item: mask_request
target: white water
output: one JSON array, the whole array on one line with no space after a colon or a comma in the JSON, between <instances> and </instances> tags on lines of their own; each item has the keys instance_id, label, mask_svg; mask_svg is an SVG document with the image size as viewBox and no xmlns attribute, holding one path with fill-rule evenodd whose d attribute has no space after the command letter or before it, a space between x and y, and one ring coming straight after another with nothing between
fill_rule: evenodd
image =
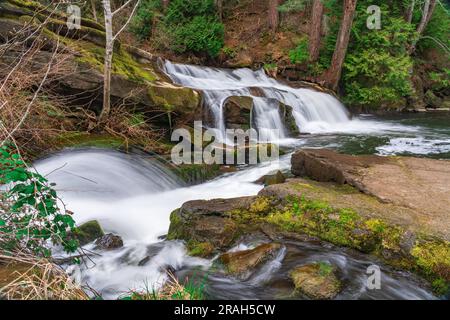
<instances>
[{"instance_id":1,"label":"white water","mask_svg":"<svg viewBox=\"0 0 450 320\"><path fill-rule=\"evenodd\" d=\"M340 126L352 124L345 108L337 99L330 95L312 90L302 88L298 89L287 86L267 76L263 70L253 71L246 68L232 70L177 64L166 61L165 66L165 71L175 83L195 89L202 90L205 103L209 108L214 116L215 122L214 127L220 131L224 138L225 122L223 108L224 101L231 96L251 96L254 100L255 117L254 122L259 132L263 131L263 138L275 138L269 134L267 137L267 129L278 129L280 133L280 138L284 138L286 131L278 113L278 106L274 105L270 99L263 99L255 95L254 88L259 88L266 98L275 99L293 108L293 114L300 132L310 132L325 131L332 126Z\"/></svg>"},{"instance_id":2,"label":"white water","mask_svg":"<svg viewBox=\"0 0 450 320\"><path fill-rule=\"evenodd\" d=\"M227 198L257 194L262 186L252 183L262 176L279 169L288 169L290 165L290 155L282 157L279 161L261 164L235 173L227 174L219 178L201 185L186 187L171 173L155 161L144 157L97 149L67 150L35 163L36 169L57 184L57 190L69 210L73 211L75 220L80 223L93 219L98 220L106 232L118 233L124 239L124 248L108 252L97 252L102 256L94 256L87 265L71 266L69 271L82 282L87 283L108 298L112 298L131 289L157 288L166 278L165 268L170 266L176 269L193 266L209 268L211 261L189 257L182 242L162 241L158 238L168 232L170 213L187 201L197 199ZM345 108L332 96L306 89L293 89L267 77L263 71L254 72L248 69L239 69L234 71L172 64L167 61L165 69L176 83L203 90L205 101L215 116L215 128L222 132L225 128L222 109L224 100L231 95L248 95L254 98L253 120L260 133L266 134L264 129L279 129L282 134L278 138L282 139L287 136L277 108L273 103L274 98L293 107L296 122L301 131L313 133L347 133L351 134L408 131L413 134L417 129L374 121L349 119ZM280 255L265 267L258 280L264 281L280 268L285 252L280 250ZM266 97L258 97L251 94L251 87L260 87ZM275 136L270 136L271 131L267 130L266 140L275 140ZM301 145L303 140L291 139L291 144ZM148 261L143 267L138 264L148 256ZM241 250L246 248L236 246L235 250ZM92 244L86 247L92 250Z\"/></svg>"},{"instance_id":3,"label":"white water","mask_svg":"<svg viewBox=\"0 0 450 320\"><path fill-rule=\"evenodd\" d=\"M140 156L131 156L118 152L99 149L67 150L35 163L36 170L47 177L52 182L56 183L58 194L68 209L74 212L74 218L79 224L93 219L98 220L105 231L118 234L124 239L124 246L121 250L109 252L101 252L101 256L92 257L95 264L88 262L88 266L72 267L74 275L110 298L134 288L143 288L146 282L157 288L166 278L164 267L169 266L176 268L192 265L209 266L208 260L195 259L187 256L183 243L178 242L169 242L143 267L138 266L139 261L148 255L149 246L160 241L158 237L166 234L169 227L169 215L174 209L178 208L186 201L198 199L229 198L256 194L263 187L252 182L276 169L289 167L289 156L285 156L278 161L267 163L242 171L226 175L218 179L196 186L184 187L174 178L172 173L161 167L156 161L145 159Z\"/></svg>"}]
</instances>

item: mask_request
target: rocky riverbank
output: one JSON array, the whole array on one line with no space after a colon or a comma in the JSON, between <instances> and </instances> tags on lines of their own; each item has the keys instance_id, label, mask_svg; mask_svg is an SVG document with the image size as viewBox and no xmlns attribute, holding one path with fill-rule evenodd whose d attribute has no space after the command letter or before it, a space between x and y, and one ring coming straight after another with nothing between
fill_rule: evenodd
<instances>
[{"instance_id":1,"label":"rocky riverbank","mask_svg":"<svg viewBox=\"0 0 450 320\"><path fill-rule=\"evenodd\" d=\"M185 240L191 254L199 256L211 256L215 253L224 252L238 243L243 236L262 234L272 241L287 238L301 239L305 237L318 239L340 246L349 247L374 256L395 268L416 272L429 280L436 292L445 293L450 283L450 256L448 200L450 173L448 161L431 160L403 157L352 156L342 155L329 150L299 150L292 156L292 173L298 176L283 183L266 187L256 196L239 198L189 201L171 214L171 222L168 238Z\"/></svg>"}]
</instances>

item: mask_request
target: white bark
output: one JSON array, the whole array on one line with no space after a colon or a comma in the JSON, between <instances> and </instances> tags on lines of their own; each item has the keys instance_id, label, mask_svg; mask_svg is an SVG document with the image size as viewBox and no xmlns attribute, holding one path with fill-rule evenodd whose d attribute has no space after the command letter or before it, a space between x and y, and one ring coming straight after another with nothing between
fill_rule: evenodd
<instances>
[{"instance_id":1,"label":"white bark","mask_svg":"<svg viewBox=\"0 0 450 320\"><path fill-rule=\"evenodd\" d=\"M126 27L130 22L141 0L137 0L127 20L120 30L114 34L113 31L113 17L123 9L135 0L129 0L119 8L112 13L110 0L102 0L103 7L104 11L106 40L105 48L104 67L104 76L103 99L103 106L98 120L99 124L104 124L110 112L111 106L111 75L114 46L114 42L119 35Z\"/></svg>"}]
</instances>

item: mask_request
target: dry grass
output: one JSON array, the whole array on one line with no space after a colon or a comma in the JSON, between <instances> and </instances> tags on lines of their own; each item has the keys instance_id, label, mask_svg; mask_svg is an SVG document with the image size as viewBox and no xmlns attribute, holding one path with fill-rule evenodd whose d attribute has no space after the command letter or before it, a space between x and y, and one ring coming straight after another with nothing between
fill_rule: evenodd
<instances>
[{"instance_id":1,"label":"dry grass","mask_svg":"<svg viewBox=\"0 0 450 320\"><path fill-rule=\"evenodd\" d=\"M205 299L203 291L205 290L203 284L198 285L200 286L195 285L187 279L183 284L170 272L168 272L169 278L160 289L148 289L144 292L132 291L126 294L122 299L129 300L203 300Z\"/></svg>"},{"instance_id":2,"label":"dry grass","mask_svg":"<svg viewBox=\"0 0 450 320\"><path fill-rule=\"evenodd\" d=\"M9 273L6 277L7 283L0 288L0 296L9 300L88 300L89 298L82 288L72 281L63 269L46 259L23 254L17 254L11 256L0 254L0 270L5 270Z\"/></svg>"}]
</instances>

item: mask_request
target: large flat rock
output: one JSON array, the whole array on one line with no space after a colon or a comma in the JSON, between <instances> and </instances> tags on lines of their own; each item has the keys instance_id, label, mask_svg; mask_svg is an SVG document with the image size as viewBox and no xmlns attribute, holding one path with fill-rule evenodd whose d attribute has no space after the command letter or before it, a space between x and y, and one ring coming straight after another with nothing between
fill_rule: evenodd
<instances>
[{"instance_id":1,"label":"large flat rock","mask_svg":"<svg viewBox=\"0 0 450 320\"><path fill-rule=\"evenodd\" d=\"M388 205L377 210L369 208L365 211L372 211L386 219L404 224L409 224L413 227L419 227L429 232L438 234L446 239L450 238L450 161L407 157L354 156L341 154L325 149L304 149L296 152L292 158L292 173L298 176L307 177L322 182L334 182L338 184L348 184ZM344 199L334 199L333 203L345 202ZM380 207L377 203L374 207Z\"/></svg>"}]
</instances>

